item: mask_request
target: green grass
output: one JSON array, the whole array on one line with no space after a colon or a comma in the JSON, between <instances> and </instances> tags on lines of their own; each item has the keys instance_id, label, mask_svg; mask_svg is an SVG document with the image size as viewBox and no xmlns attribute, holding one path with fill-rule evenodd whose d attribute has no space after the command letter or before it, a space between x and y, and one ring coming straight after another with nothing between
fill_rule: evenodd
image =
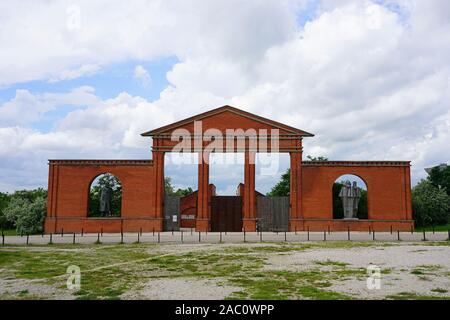
<instances>
[{"instance_id":1,"label":"green grass","mask_svg":"<svg viewBox=\"0 0 450 320\"><path fill-rule=\"evenodd\" d=\"M3 230L3 234L6 236L14 236L18 235L15 229L6 229L8 230Z\"/></svg>"},{"instance_id":2,"label":"green grass","mask_svg":"<svg viewBox=\"0 0 450 320\"><path fill-rule=\"evenodd\" d=\"M450 231L450 223L445 225L440 225L434 226L434 230L437 232L448 232L449 229ZM433 228L432 226L427 226L425 227L419 227L415 228L415 231L418 232L423 232L424 229L427 232L432 232Z\"/></svg>"},{"instance_id":3,"label":"green grass","mask_svg":"<svg viewBox=\"0 0 450 320\"><path fill-rule=\"evenodd\" d=\"M445 297L428 295L419 295L415 293L405 292L404 292L394 295L390 295L386 297L387 299L394 300L449 300L450 298L449 297Z\"/></svg>"}]
</instances>

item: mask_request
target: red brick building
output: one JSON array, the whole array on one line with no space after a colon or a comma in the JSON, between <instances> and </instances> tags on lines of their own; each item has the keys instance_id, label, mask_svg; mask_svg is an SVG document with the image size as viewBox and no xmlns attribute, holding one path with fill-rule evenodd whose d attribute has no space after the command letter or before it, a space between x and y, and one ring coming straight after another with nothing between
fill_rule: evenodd
<instances>
[{"instance_id":1,"label":"red brick building","mask_svg":"<svg viewBox=\"0 0 450 320\"><path fill-rule=\"evenodd\" d=\"M176 152L180 142L174 136L189 142L183 151L198 153L200 159L208 158L212 141L223 146L227 152L241 152L245 154L244 181L242 189L242 227L247 231L256 231L257 211L257 195L255 191L255 169L254 158L257 151L289 153L291 173L289 203L289 230L323 230L329 227L333 230L366 230L370 227L374 230L388 230L391 226L396 230L408 230L413 225L411 203L410 162L398 161L328 161L324 162L302 161L302 139L314 136L307 132L228 106L224 106L142 134L146 137L152 137L152 160L49 160L48 197L48 210L45 225L45 232L84 232L157 231L163 231L164 207L164 155L169 152ZM332 186L336 179L345 174L353 174L364 180L368 189L368 219L362 220L333 219ZM121 216L105 218L88 217L90 185L98 175L110 172L122 182ZM214 196L209 181L209 164L205 161L198 161L198 190L191 198L191 206L182 210L195 210L195 228L199 231L211 230L211 200ZM230 141L214 138L221 133L225 136L229 129L242 133L236 135L230 151ZM266 140L271 142L262 151L260 142ZM200 133L197 125L201 121Z\"/></svg>"}]
</instances>

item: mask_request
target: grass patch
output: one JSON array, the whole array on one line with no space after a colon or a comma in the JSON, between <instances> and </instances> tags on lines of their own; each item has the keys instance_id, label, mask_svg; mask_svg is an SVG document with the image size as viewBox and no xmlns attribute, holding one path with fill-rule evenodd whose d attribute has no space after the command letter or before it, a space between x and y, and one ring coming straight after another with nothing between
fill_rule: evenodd
<instances>
[{"instance_id":1,"label":"grass patch","mask_svg":"<svg viewBox=\"0 0 450 320\"><path fill-rule=\"evenodd\" d=\"M323 266L330 266L345 267L350 264L346 263L337 261L333 261L328 259L325 261L313 261L315 264Z\"/></svg>"},{"instance_id":2,"label":"grass patch","mask_svg":"<svg viewBox=\"0 0 450 320\"><path fill-rule=\"evenodd\" d=\"M450 229L450 222L449 224L441 225L434 226L434 230L437 232L448 232ZM415 231L418 232L423 232L424 230L427 232L432 232L433 230L433 226L427 226L425 227L419 227L415 228Z\"/></svg>"},{"instance_id":3,"label":"grass patch","mask_svg":"<svg viewBox=\"0 0 450 320\"><path fill-rule=\"evenodd\" d=\"M450 298L450 297L446 297L427 295L419 295L415 293L407 292L403 292L396 294L387 296L386 299L395 300L449 300Z\"/></svg>"},{"instance_id":4,"label":"grass patch","mask_svg":"<svg viewBox=\"0 0 450 320\"><path fill-rule=\"evenodd\" d=\"M432 292L441 293L443 294L448 292L448 290L440 288L435 288L431 290Z\"/></svg>"}]
</instances>

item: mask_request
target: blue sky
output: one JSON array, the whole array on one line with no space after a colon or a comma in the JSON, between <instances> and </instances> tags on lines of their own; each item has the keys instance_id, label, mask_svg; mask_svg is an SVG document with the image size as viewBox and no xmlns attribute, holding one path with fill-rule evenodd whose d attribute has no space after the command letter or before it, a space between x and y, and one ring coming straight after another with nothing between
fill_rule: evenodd
<instances>
[{"instance_id":1,"label":"blue sky","mask_svg":"<svg viewBox=\"0 0 450 320\"><path fill-rule=\"evenodd\" d=\"M417 2L402 0L345 0L229 1L208 2L195 0L190 4L173 1L124 4L118 0L106 7L99 2L79 0L70 2L29 1L19 6L13 3L0 3L2 32L0 42L0 191L46 186L47 172L46 160L50 158L150 158L150 140L139 136L141 132L226 104L230 104L316 134L314 138L305 140L304 155L325 156L334 160L411 160L414 183L426 176L422 168L449 161L450 151L442 147L450 138L450 68L447 58L450 54L449 2L444 0ZM226 167L216 166L211 168L211 179L222 193L231 194L242 179L244 168L240 164ZM182 168L167 166L167 172L179 187L195 186L196 167ZM276 175L257 178L257 188L266 193L289 166L287 158L283 158Z\"/></svg>"}]
</instances>

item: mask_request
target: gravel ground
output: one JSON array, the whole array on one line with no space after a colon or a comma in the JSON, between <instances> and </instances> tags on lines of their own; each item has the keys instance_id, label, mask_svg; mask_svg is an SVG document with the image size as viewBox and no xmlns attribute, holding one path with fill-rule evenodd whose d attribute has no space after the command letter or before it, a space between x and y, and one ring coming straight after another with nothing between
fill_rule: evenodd
<instances>
[{"instance_id":1,"label":"gravel ground","mask_svg":"<svg viewBox=\"0 0 450 320\"><path fill-rule=\"evenodd\" d=\"M363 299L375 299L405 292L421 295L428 295L450 297L450 246L397 245L382 247L360 247L344 249L317 249L290 253L283 255L273 255L268 258L265 270L279 270L302 271L318 267L324 270L330 270L330 266L325 264L330 261L347 263L346 268L366 268L370 265L380 266L382 272L380 289L371 290L367 289L366 277L353 277L342 281L334 282L330 289L338 292L350 294ZM435 292L436 289L448 292Z\"/></svg>"},{"instance_id":2,"label":"gravel ground","mask_svg":"<svg viewBox=\"0 0 450 320\"><path fill-rule=\"evenodd\" d=\"M31 280L8 278L0 278L0 299L33 299L37 298L42 299L47 299L70 300L74 298L70 291L64 289L60 289L53 286L47 284L42 281L38 280Z\"/></svg>"},{"instance_id":3,"label":"gravel ground","mask_svg":"<svg viewBox=\"0 0 450 320\"><path fill-rule=\"evenodd\" d=\"M141 290L136 290L130 291L121 296L122 299L132 300L135 299L162 300L222 300L232 293L241 290L239 287L233 287L224 285L217 280L176 279L153 279L145 284Z\"/></svg>"},{"instance_id":4,"label":"gravel ground","mask_svg":"<svg viewBox=\"0 0 450 320\"><path fill-rule=\"evenodd\" d=\"M324 281L329 281L331 286L324 289L350 295L357 299L379 299L406 292L410 294L445 297L450 299L450 246L444 243L422 242L413 243L405 242L386 242L372 243L368 246L342 247L346 242L339 247L331 242L317 244L306 249L313 242L306 242L302 245L269 243L225 244L160 244L146 247L150 254L161 254L165 255L201 252L246 255L265 258L265 264L262 271L296 271L319 270L331 272L344 269L349 270L363 268L363 272L349 273L343 278L324 273ZM154 277L146 278L136 287L121 295L122 299L223 299L244 289L229 285L226 278L207 279L203 278ZM29 298L50 299L74 299L72 292L51 285L43 280L16 279L13 272L5 269L0 271L0 299L25 299ZM381 287L378 291L367 289L365 270L370 264L382 268ZM7 251L21 248L32 251L52 251L55 247L5 247L1 249ZM88 248L58 248L58 250L92 250Z\"/></svg>"}]
</instances>

